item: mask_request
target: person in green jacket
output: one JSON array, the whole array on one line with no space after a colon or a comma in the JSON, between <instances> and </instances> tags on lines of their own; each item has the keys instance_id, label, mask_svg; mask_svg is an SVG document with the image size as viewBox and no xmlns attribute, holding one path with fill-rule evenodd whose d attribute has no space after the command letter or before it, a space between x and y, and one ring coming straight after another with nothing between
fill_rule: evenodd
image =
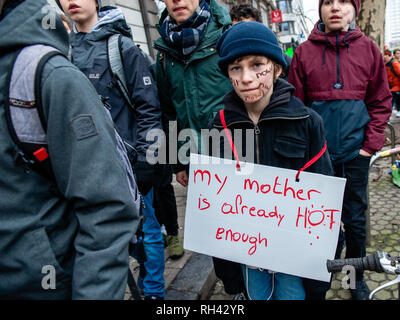
<instances>
[{"instance_id":1,"label":"person in green jacket","mask_svg":"<svg viewBox=\"0 0 400 320\"><path fill-rule=\"evenodd\" d=\"M223 96L233 89L229 80L224 78L217 65L218 55L215 48L216 42L225 30L231 25L231 21L228 10L213 0L165 0L166 8L162 14L157 28L161 36L154 44L154 48L158 51L156 67L156 75L162 114L162 119L165 131L168 132L169 121L176 121L178 131L185 129L192 129L200 137L200 129L207 129L209 123L222 107ZM174 171L177 181L187 187L186 163L180 159L170 159L168 161L174 165ZM177 145L179 150L183 143ZM198 146L201 153L200 142Z\"/></svg>"},{"instance_id":2,"label":"person in green jacket","mask_svg":"<svg viewBox=\"0 0 400 320\"><path fill-rule=\"evenodd\" d=\"M49 11L47 0L0 0L0 69L5 76L13 63L13 58L19 49L39 44L55 48L65 56L57 55L46 61L38 80L40 91L35 96L36 103L40 94L43 116L47 125L46 136L48 153L54 178L54 182L17 160L17 147L8 128L6 105L11 104L5 94L10 83L4 76L0 77L0 268L0 299L124 299L129 265L129 243L138 227L140 198L133 180L128 180L127 160L122 157L122 149L117 149L117 141L113 123L96 91L86 76L68 61L68 35L56 11ZM42 22L54 19L55 27L45 28ZM26 87L33 86L33 79L26 77L25 81ZM46 280L52 273L54 286L48 286Z\"/></svg>"},{"instance_id":3,"label":"person in green jacket","mask_svg":"<svg viewBox=\"0 0 400 320\"><path fill-rule=\"evenodd\" d=\"M217 64L219 58L215 46L222 33L231 26L231 20L228 10L213 0L164 0L166 8L161 15L157 28L161 37L155 41L154 47L158 52L156 66L156 76L162 113L162 120L165 132L169 134L171 122L176 121L178 133L185 129L189 129L195 134L190 138L197 146L197 151L201 154L201 129L208 129L210 122L223 106L223 96L233 89L229 79L223 76ZM213 258L214 266L217 276L223 281L226 293L240 295L244 290L243 280L239 264L219 259ZM182 151L183 157L171 157L171 149L169 162L173 167L177 182L184 186L188 186L188 175L187 170L188 154ZM189 141L178 141L177 155L180 149Z\"/></svg>"}]
</instances>

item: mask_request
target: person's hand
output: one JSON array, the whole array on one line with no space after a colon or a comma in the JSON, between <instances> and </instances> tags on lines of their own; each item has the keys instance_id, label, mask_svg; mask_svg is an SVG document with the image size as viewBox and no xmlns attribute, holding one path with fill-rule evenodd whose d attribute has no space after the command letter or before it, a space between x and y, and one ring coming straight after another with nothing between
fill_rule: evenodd
<instances>
[{"instance_id":1,"label":"person's hand","mask_svg":"<svg viewBox=\"0 0 400 320\"><path fill-rule=\"evenodd\" d=\"M362 149L361 148L359 154L366 157L370 157L373 155L367 152Z\"/></svg>"},{"instance_id":2,"label":"person's hand","mask_svg":"<svg viewBox=\"0 0 400 320\"><path fill-rule=\"evenodd\" d=\"M186 170L182 170L184 171L181 171L176 174L176 178L177 182L181 184L182 186L186 187L188 184L188 176Z\"/></svg>"},{"instance_id":3,"label":"person's hand","mask_svg":"<svg viewBox=\"0 0 400 320\"><path fill-rule=\"evenodd\" d=\"M139 190L142 195L146 195L151 189L153 187L154 177L154 173L155 169L153 165L151 165L146 162L138 161L135 165L135 170L136 182L138 186Z\"/></svg>"}]
</instances>

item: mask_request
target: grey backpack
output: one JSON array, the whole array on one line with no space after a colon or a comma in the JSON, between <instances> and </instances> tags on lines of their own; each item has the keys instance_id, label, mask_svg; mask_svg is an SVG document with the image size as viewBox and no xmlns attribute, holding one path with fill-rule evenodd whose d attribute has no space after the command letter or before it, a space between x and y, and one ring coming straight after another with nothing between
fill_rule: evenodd
<instances>
[{"instance_id":1,"label":"grey backpack","mask_svg":"<svg viewBox=\"0 0 400 320\"><path fill-rule=\"evenodd\" d=\"M46 132L47 128L46 119L43 112L41 97L41 75L46 62L51 58L57 55L62 55L60 51L50 46L39 44L25 47L16 53L7 75L9 85L6 89L6 97L5 110L7 125L11 136L16 146L14 152L15 164L24 166L26 170L34 170L51 181L55 182L48 149ZM116 129L114 129L117 149L119 155L125 168L128 184L134 201L138 208L141 200L124 144ZM109 111L105 109L112 121Z\"/></svg>"},{"instance_id":2,"label":"grey backpack","mask_svg":"<svg viewBox=\"0 0 400 320\"><path fill-rule=\"evenodd\" d=\"M107 43L108 56L108 60L111 72L114 80L123 97L130 107L135 110L134 104L130 96L126 80L121 51L121 42L122 36L119 34L114 34L108 38Z\"/></svg>"},{"instance_id":3,"label":"grey backpack","mask_svg":"<svg viewBox=\"0 0 400 320\"><path fill-rule=\"evenodd\" d=\"M119 34L114 34L107 39L107 45L108 61L113 78L117 86L125 100L131 108L135 110L135 105L130 96L125 75L125 73L122 56L121 43L123 35ZM155 79L154 69L155 67L155 61L138 46L140 51L143 56L152 75L153 79Z\"/></svg>"}]
</instances>

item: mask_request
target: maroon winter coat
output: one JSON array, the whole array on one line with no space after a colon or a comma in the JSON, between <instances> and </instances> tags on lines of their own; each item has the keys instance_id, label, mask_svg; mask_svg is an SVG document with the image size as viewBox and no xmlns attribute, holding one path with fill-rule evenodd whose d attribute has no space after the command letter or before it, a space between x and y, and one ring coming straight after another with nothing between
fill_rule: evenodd
<instances>
[{"instance_id":1,"label":"maroon winter coat","mask_svg":"<svg viewBox=\"0 0 400 320\"><path fill-rule=\"evenodd\" d=\"M307 41L296 48L289 72L289 82L295 86L296 90L294 95L314 109L322 116L327 134L328 148L331 155L332 161L339 163L348 161L357 156L361 148L367 152L372 154L381 149L384 143L384 131L391 113L391 95L389 89L386 71L380 50L372 40L362 34L358 27L347 32L332 32L326 35L322 22L318 21Z\"/></svg>"}]
</instances>

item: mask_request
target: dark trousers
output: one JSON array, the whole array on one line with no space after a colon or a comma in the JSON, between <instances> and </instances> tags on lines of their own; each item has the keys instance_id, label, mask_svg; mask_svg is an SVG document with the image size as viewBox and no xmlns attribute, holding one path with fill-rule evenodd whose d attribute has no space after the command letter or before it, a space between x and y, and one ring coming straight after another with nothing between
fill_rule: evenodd
<instances>
[{"instance_id":1,"label":"dark trousers","mask_svg":"<svg viewBox=\"0 0 400 320\"><path fill-rule=\"evenodd\" d=\"M342 212L342 221L344 225L344 232L340 230L338 243L335 258L339 258L342 250L346 245L346 258L364 257L366 253L366 219L365 212L367 208L367 193L368 177L370 157L366 157L359 155L352 160L342 164L334 164L335 177L342 177L347 179L345 188ZM306 300L324 300L327 292L330 288L330 283L309 279L303 279L303 283L306 293ZM363 272L356 271L356 281L362 280L363 276Z\"/></svg>"},{"instance_id":2,"label":"dark trousers","mask_svg":"<svg viewBox=\"0 0 400 320\"><path fill-rule=\"evenodd\" d=\"M154 184L154 200L153 204L155 211L156 216L158 221L160 225L164 224L168 235L178 235L178 218L176 200L172 184L172 170L170 165L166 164L156 164L156 172L155 174L156 180Z\"/></svg>"},{"instance_id":3,"label":"dark trousers","mask_svg":"<svg viewBox=\"0 0 400 320\"><path fill-rule=\"evenodd\" d=\"M344 232L340 232L337 250L335 258L339 258L343 248L346 247L346 258L364 257L366 254L366 217L365 212L368 206L367 197L368 176L369 170L370 157L366 157L359 155L356 158L343 164L334 165L335 176L339 177L343 177L347 179L343 203L342 216L342 220L344 228ZM363 271L356 271L356 280L359 281L363 279Z\"/></svg>"},{"instance_id":4,"label":"dark trousers","mask_svg":"<svg viewBox=\"0 0 400 320\"><path fill-rule=\"evenodd\" d=\"M243 277L241 264L234 262L214 257L212 257L214 268L216 275L223 283L225 292L228 294L236 294L240 293L245 292L244 280Z\"/></svg>"},{"instance_id":5,"label":"dark trousers","mask_svg":"<svg viewBox=\"0 0 400 320\"><path fill-rule=\"evenodd\" d=\"M393 96L392 105L395 106L397 111L400 111L400 92L392 92L392 98Z\"/></svg>"}]
</instances>

